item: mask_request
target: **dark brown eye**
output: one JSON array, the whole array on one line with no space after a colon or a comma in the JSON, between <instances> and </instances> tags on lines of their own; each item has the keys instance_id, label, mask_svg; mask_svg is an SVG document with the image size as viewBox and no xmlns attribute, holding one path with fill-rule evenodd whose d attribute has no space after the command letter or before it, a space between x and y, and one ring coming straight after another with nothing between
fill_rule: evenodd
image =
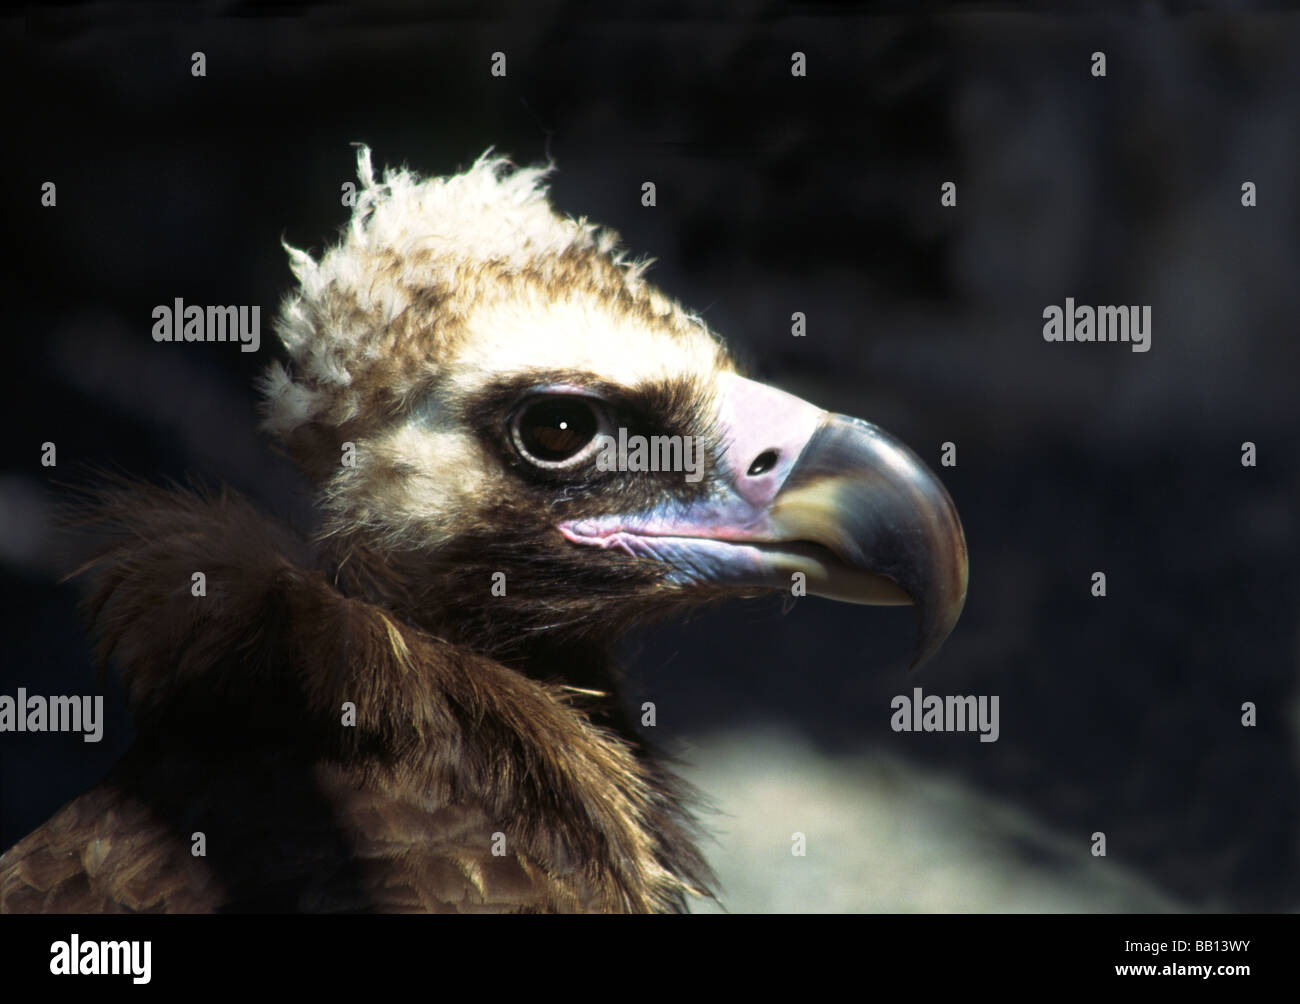
<instances>
[{"instance_id":1,"label":"dark brown eye","mask_svg":"<svg viewBox=\"0 0 1300 1004\"><path fill-rule=\"evenodd\" d=\"M566 396L543 399L526 405L520 410L514 423L515 443L525 458L545 466L562 465L578 457L593 441L601 425L594 402L581 397Z\"/></svg>"}]
</instances>

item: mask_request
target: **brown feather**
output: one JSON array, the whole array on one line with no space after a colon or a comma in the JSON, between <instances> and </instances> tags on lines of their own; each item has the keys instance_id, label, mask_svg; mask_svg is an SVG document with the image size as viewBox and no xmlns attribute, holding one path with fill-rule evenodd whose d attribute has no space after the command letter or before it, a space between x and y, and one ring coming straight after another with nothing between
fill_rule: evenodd
<instances>
[{"instance_id":1,"label":"brown feather","mask_svg":"<svg viewBox=\"0 0 1300 1004\"><path fill-rule=\"evenodd\" d=\"M81 571L92 583L87 604L101 660L120 664L139 730L139 742L107 778L0 857L0 910L61 912L258 910L647 911L683 909L688 894L706 894L711 879L697 852L681 786L637 744L593 723L564 687L538 681L485 655L434 637L371 602L338 591L301 540L237 498L119 483L103 491L90 523L109 541ZM191 574L206 574L207 596L191 596ZM344 701L356 703L356 726L341 725ZM206 836L206 857L191 856L195 832ZM492 853L496 833L504 834L505 856Z\"/></svg>"}]
</instances>

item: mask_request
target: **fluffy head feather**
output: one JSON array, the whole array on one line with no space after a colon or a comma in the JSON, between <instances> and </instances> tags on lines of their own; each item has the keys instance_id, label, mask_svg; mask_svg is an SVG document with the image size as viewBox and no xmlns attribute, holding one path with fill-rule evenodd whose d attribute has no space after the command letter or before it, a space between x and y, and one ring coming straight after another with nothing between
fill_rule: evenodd
<instances>
[{"instance_id":1,"label":"fluffy head feather","mask_svg":"<svg viewBox=\"0 0 1300 1004\"><path fill-rule=\"evenodd\" d=\"M544 181L551 168L514 168L507 159L486 153L464 174L424 179L404 169L390 169L376 183L369 148L361 146L358 157L359 188L352 217L339 243L316 261L307 252L285 245L299 286L284 302L277 327L291 365L273 364L264 381L266 428L291 444L295 432L312 423L343 427L362 417L401 407L444 376L469 383L489 372L588 368L635 383L652 376L726 366L725 350L700 320L644 281L648 261L629 261L620 249L618 234L583 219L564 218L551 209ZM620 355L619 346L634 348L633 358Z\"/></svg>"}]
</instances>

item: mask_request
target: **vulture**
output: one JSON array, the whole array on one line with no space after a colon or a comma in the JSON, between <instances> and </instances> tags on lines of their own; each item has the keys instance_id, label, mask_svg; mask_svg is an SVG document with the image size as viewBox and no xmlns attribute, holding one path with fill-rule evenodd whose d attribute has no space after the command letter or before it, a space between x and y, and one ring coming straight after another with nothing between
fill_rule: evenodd
<instances>
[{"instance_id":1,"label":"vulture","mask_svg":"<svg viewBox=\"0 0 1300 1004\"><path fill-rule=\"evenodd\" d=\"M81 505L96 546L79 570L97 661L118 667L128 693L137 739L104 779L0 856L0 911L28 912L686 912L694 898L716 896L716 882L699 848L698 795L680 780L619 698L618 642L629 630L723 597L808 593L854 603L915 605L920 663L949 636L966 598L967 562L964 534L949 494L919 458L881 429L745 377L707 323L652 286L613 231L552 209L545 167L518 167L490 152L460 174L425 178L403 167L375 177L368 148L359 148L357 203L337 242L318 258L284 244L296 280L275 321L283 352L262 377L263 429L311 480L315 517L301 533L233 494L117 478L97 483Z\"/></svg>"}]
</instances>

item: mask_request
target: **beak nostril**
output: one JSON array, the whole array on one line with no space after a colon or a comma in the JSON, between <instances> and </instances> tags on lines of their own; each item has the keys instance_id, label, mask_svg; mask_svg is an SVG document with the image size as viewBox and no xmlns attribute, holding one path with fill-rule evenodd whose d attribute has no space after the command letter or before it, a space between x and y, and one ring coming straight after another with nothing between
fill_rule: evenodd
<instances>
[{"instance_id":1,"label":"beak nostril","mask_svg":"<svg viewBox=\"0 0 1300 1004\"><path fill-rule=\"evenodd\" d=\"M768 472L776 465L779 455L777 451L769 449L760 454L752 463L747 473L751 477L755 477Z\"/></svg>"}]
</instances>

